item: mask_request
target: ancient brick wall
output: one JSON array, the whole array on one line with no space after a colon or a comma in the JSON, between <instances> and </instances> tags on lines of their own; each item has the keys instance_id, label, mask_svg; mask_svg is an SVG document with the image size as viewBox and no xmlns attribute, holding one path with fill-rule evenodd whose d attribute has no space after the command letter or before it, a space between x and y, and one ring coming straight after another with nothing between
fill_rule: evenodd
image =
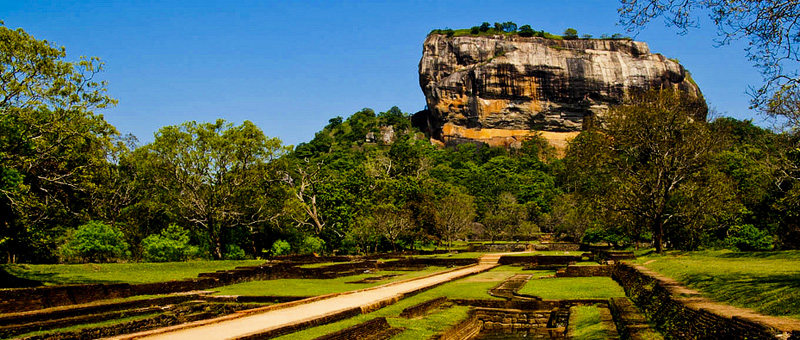
<instances>
[{"instance_id":1,"label":"ancient brick wall","mask_svg":"<svg viewBox=\"0 0 800 340\"><path fill-rule=\"evenodd\" d=\"M556 275L558 277L584 277L603 276L607 277L611 276L611 266L581 266L571 265L566 267L563 271L558 271Z\"/></svg>"},{"instance_id":2,"label":"ancient brick wall","mask_svg":"<svg viewBox=\"0 0 800 340\"><path fill-rule=\"evenodd\" d=\"M716 314L703 309L697 309L689 307L681 301L681 297L675 296L662 285L659 280L640 272L628 264L616 264L612 270L612 276L623 288L628 296L667 337L683 339L776 339L780 332L768 326L735 317L731 318ZM789 339L797 339L796 333Z\"/></svg>"}]
</instances>

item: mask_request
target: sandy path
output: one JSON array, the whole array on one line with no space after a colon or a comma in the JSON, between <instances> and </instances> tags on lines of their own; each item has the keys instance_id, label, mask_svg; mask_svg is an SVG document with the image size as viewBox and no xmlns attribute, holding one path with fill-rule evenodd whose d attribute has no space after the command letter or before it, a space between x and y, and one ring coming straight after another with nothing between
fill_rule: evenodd
<instances>
[{"instance_id":1,"label":"sandy path","mask_svg":"<svg viewBox=\"0 0 800 340\"><path fill-rule=\"evenodd\" d=\"M118 337L115 339L230 339L252 334L256 334L298 323L323 317L330 314L348 309L371 305L396 296L466 276L486 270L497 265L497 261L502 254L486 254L478 264L451 271L398 283L392 283L367 290L354 292L304 304L255 314L249 314L239 317L223 317L217 322L203 324L196 327L177 329L172 328L145 332Z\"/></svg>"}]
</instances>

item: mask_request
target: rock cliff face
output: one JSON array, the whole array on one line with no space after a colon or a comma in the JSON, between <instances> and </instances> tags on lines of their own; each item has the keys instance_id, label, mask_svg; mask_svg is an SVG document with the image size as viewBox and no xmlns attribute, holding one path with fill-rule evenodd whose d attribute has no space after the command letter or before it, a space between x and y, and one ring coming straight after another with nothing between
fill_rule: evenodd
<instances>
[{"instance_id":1,"label":"rock cliff face","mask_svg":"<svg viewBox=\"0 0 800 340\"><path fill-rule=\"evenodd\" d=\"M457 142L463 140L481 141L494 145L514 146L524 137L540 131L557 146L590 124L593 118L606 112L609 106L620 103L633 91L664 87L670 87L688 92L691 96L702 97L701 92L681 65L660 55L650 53L647 43L623 40L555 40L536 37L504 36L470 36L450 37L440 34L430 34L424 42L423 55L419 65L420 84L429 109L423 118L418 118L435 139L444 142Z\"/></svg>"}]
</instances>

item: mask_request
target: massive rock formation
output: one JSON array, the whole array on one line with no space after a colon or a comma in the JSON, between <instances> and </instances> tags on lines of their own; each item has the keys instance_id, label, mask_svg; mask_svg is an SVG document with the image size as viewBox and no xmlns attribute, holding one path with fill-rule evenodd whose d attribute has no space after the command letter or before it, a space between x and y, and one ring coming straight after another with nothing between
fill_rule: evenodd
<instances>
[{"instance_id":1,"label":"massive rock formation","mask_svg":"<svg viewBox=\"0 0 800 340\"><path fill-rule=\"evenodd\" d=\"M423 55L419 65L420 86L425 94L428 110L415 120L429 131L434 139L444 142L456 142L466 140L486 142L492 145L516 145L522 138L538 131L558 146L590 124L593 118L606 112L610 105L621 103L632 91L663 87L676 88L697 97L702 97L700 90L680 64L661 55L650 53L647 43L624 40L599 40L595 39L557 40L535 37L505 36L465 36L451 37L441 34L430 34L424 42Z\"/></svg>"}]
</instances>

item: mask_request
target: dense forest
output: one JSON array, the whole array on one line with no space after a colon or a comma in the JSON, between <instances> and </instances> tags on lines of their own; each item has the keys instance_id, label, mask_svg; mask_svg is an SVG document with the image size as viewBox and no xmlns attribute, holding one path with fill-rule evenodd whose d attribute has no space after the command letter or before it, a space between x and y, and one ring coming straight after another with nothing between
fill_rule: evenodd
<instances>
[{"instance_id":1,"label":"dense forest","mask_svg":"<svg viewBox=\"0 0 800 340\"><path fill-rule=\"evenodd\" d=\"M231 259L301 253L366 253L449 245L458 239L507 240L533 239L546 232L560 239L629 247L651 244L659 250L726 247L744 250L800 248L800 137L796 124L783 133L730 118L718 118L708 122L693 119L701 105L677 92L657 91L631 96L631 101L612 109L602 122L581 133L565 150L554 150L544 139L533 137L514 150L469 143L439 147L412 125L412 116L395 107L379 113L368 108L330 121L311 141L293 147L267 135L251 122L190 122L160 128L152 142L140 146L134 136L122 136L99 113L115 103L100 80L102 63L97 57L68 62L65 50L23 32L0 26L0 249L8 262L170 261L194 258Z\"/></svg>"}]
</instances>

